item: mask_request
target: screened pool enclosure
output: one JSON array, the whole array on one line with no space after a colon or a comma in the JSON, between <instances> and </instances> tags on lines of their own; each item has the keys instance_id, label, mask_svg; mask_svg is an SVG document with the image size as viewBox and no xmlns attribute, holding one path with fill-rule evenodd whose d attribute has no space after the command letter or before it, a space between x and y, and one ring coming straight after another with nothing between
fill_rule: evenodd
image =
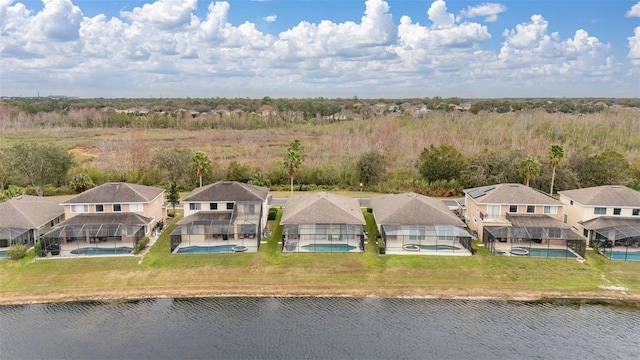
<instances>
[{"instance_id":1,"label":"screened pool enclosure","mask_svg":"<svg viewBox=\"0 0 640 360\"><path fill-rule=\"evenodd\" d=\"M569 228L549 227L492 226L484 228L483 240L484 246L495 255L503 255L560 258L584 258L586 248L586 244L585 240Z\"/></svg>"},{"instance_id":2,"label":"screened pool enclosure","mask_svg":"<svg viewBox=\"0 0 640 360\"><path fill-rule=\"evenodd\" d=\"M0 248L4 248L12 246L12 245L21 244L28 246L28 247L33 246L34 243L32 235L32 231L28 229L24 229L7 227L0 227Z\"/></svg>"},{"instance_id":3,"label":"screened pool enclosure","mask_svg":"<svg viewBox=\"0 0 640 360\"><path fill-rule=\"evenodd\" d=\"M176 252L176 249L191 247L210 247L211 251L202 250L197 252L240 252L232 250L235 246L243 251L254 252L259 248L262 228L260 212L251 213L236 210L246 208L239 202L233 211L202 211L180 220L177 227L171 234L171 253ZM219 251L222 246L227 246L230 251Z\"/></svg>"},{"instance_id":4,"label":"screened pool enclosure","mask_svg":"<svg viewBox=\"0 0 640 360\"><path fill-rule=\"evenodd\" d=\"M361 225L357 224L285 224L282 233L282 242L283 252L360 252L364 251L364 232Z\"/></svg>"},{"instance_id":5,"label":"screened pool enclosure","mask_svg":"<svg viewBox=\"0 0 640 360\"><path fill-rule=\"evenodd\" d=\"M132 253L139 239L145 235L145 225L128 225L121 223L113 224L69 224L56 227L44 235L41 239L41 252L40 256L57 255L69 256L78 255L104 255L127 254Z\"/></svg>"},{"instance_id":6,"label":"screened pool enclosure","mask_svg":"<svg viewBox=\"0 0 640 360\"><path fill-rule=\"evenodd\" d=\"M640 225L636 224L625 224L600 228L594 230L594 238L591 244L598 243L601 254L608 258L613 260L634 261L640 261Z\"/></svg>"},{"instance_id":7,"label":"screened pool enclosure","mask_svg":"<svg viewBox=\"0 0 640 360\"><path fill-rule=\"evenodd\" d=\"M402 253L429 254L439 254L472 255L472 250L471 243L472 239L471 235L463 228L450 225L381 225L380 228L381 237L385 245L385 251L387 254Z\"/></svg>"}]
</instances>

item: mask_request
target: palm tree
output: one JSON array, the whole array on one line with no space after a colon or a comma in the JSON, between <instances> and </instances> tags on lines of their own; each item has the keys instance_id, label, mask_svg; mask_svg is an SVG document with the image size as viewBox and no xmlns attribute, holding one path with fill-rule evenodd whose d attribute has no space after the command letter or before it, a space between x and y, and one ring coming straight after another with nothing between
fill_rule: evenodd
<instances>
[{"instance_id":1,"label":"palm tree","mask_svg":"<svg viewBox=\"0 0 640 360\"><path fill-rule=\"evenodd\" d=\"M297 172L301 166L304 159L303 148L299 140L295 139L290 145L285 155L284 161L284 165L290 178L291 190L291 194L293 194L293 188L294 178Z\"/></svg>"},{"instance_id":2,"label":"palm tree","mask_svg":"<svg viewBox=\"0 0 640 360\"><path fill-rule=\"evenodd\" d=\"M202 179L204 175L211 169L211 160L205 152L201 151L196 151L192 159L193 165L196 171L196 173L199 179L199 186L202 187Z\"/></svg>"},{"instance_id":3,"label":"palm tree","mask_svg":"<svg viewBox=\"0 0 640 360\"><path fill-rule=\"evenodd\" d=\"M539 163L537 159L531 155L529 155L520 163L520 175L524 178L524 182L527 187L529 187L530 179L538 175L539 173Z\"/></svg>"},{"instance_id":4,"label":"palm tree","mask_svg":"<svg viewBox=\"0 0 640 360\"><path fill-rule=\"evenodd\" d=\"M564 155L564 151L561 145L553 144L549 151L549 160L552 166L552 173L550 191L550 195L553 195L555 178L556 170L557 166L562 159Z\"/></svg>"}]
</instances>

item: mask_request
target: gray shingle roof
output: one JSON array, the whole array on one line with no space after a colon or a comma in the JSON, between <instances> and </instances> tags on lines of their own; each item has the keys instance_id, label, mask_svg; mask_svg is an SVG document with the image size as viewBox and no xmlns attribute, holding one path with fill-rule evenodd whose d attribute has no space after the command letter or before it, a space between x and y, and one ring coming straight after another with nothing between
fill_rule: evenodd
<instances>
[{"instance_id":1,"label":"gray shingle roof","mask_svg":"<svg viewBox=\"0 0 640 360\"><path fill-rule=\"evenodd\" d=\"M640 192L629 188L625 186L613 185L607 185L603 186L594 187L562 191L558 193L572 200L583 205L594 206L619 206L640 207Z\"/></svg>"},{"instance_id":2,"label":"gray shingle roof","mask_svg":"<svg viewBox=\"0 0 640 360\"><path fill-rule=\"evenodd\" d=\"M465 189L464 192L473 198L478 204L518 204L541 205L555 205L560 206L564 204L544 192L531 188L521 184L509 183L505 184L501 184L478 188Z\"/></svg>"},{"instance_id":3,"label":"gray shingle roof","mask_svg":"<svg viewBox=\"0 0 640 360\"><path fill-rule=\"evenodd\" d=\"M163 193L164 189L141 185L119 182L121 183L106 183L92 189L86 191L71 199L64 202L66 204L87 204L122 203L145 203L150 202Z\"/></svg>"},{"instance_id":4,"label":"gray shingle roof","mask_svg":"<svg viewBox=\"0 0 640 360\"><path fill-rule=\"evenodd\" d=\"M267 199L269 192L268 188L238 182L228 181L222 181L195 189L182 199L182 201L257 201L262 202Z\"/></svg>"},{"instance_id":5,"label":"gray shingle roof","mask_svg":"<svg viewBox=\"0 0 640 360\"><path fill-rule=\"evenodd\" d=\"M280 223L283 224L365 224L365 220L357 199L342 196L325 192L320 192L291 197L288 199Z\"/></svg>"},{"instance_id":6,"label":"gray shingle roof","mask_svg":"<svg viewBox=\"0 0 640 360\"><path fill-rule=\"evenodd\" d=\"M419 225L443 225L464 226L463 222L440 200L414 193L405 193L403 194L396 194L377 196L370 199L371 204L377 223L382 224Z\"/></svg>"},{"instance_id":7,"label":"gray shingle roof","mask_svg":"<svg viewBox=\"0 0 640 360\"><path fill-rule=\"evenodd\" d=\"M38 228L56 218L64 214L64 207L60 204L60 200L47 197L42 197L26 195L22 195L11 199L0 204L0 227L8 227L24 229L33 229Z\"/></svg>"}]
</instances>

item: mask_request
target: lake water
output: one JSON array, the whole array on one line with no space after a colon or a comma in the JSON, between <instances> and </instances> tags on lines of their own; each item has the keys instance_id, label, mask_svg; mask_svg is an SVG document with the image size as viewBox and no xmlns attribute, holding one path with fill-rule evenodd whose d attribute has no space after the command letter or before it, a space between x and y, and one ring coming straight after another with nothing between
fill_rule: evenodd
<instances>
[{"instance_id":1,"label":"lake water","mask_svg":"<svg viewBox=\"0 0 640 360\"><path fill-rule=\"evenodd\" d=\"M0 306L0 359L319 359L598 359L637 359L640 353L640 310L593 305L576 306L495 301L359 298L230 298L174 299L161 298L129 302L107 303L73 303L14 306Z\"/></svg>"}]
</instances>

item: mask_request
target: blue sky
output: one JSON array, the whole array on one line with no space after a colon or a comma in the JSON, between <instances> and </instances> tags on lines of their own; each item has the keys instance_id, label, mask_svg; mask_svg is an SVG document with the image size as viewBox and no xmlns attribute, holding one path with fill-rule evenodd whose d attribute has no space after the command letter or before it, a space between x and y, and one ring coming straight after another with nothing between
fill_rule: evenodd
<instances>
[{"instance_id":1,"label":"blue sky","mask_svg":"<svg viewBox=\"0 0 640 360\"><path fill-rule=\"evenodd\" d=\"M640 97L640 1L460 1L304 0L288 1L110 0L0 0L0 96L63 95L85 97L333 97L390 98L448 96L487 98L501 97Z\"/></svg>"}]
</instances>

